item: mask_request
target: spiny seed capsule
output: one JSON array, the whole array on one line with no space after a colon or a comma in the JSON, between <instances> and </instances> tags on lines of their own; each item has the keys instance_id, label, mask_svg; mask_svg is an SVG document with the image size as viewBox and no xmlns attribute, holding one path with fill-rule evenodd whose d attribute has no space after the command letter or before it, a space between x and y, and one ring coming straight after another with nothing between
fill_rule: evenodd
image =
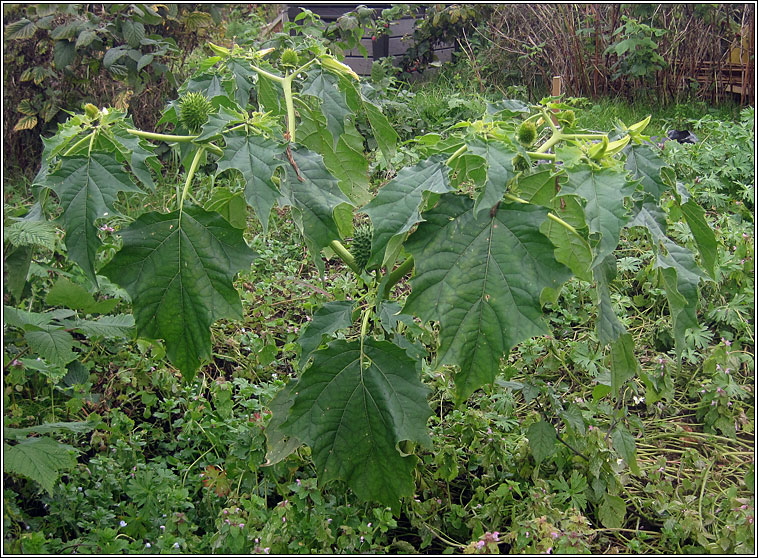
<instances>
[{"instance_id":1,"label":"spiny seed capsule","mask_svg":"<svg viewBox=\"0 0 758 558\"><path fill-rule=\"evenodd\" d=\"M570 127L574 124L576 118L575 114L573 110L565 110L557 115L557 119L563 126Z\"/></svg>"},{"instance_id":2,"label":"spiny seed capsule","mask_svg":"<svg viewBox=\"0 0 758 558\"><path fill-rule=\"evenodd\" d=\"M537 136L537 131L536 126L533 121L524 121L519 127L517 131L517 138L519 142L527 146L531 145L535 140Z\"/></svg>"},{"instance_id":3,"label":"spiny seed capsule","mask_svg":"<svg viewBox=\"0 0 758 558\"><path fill-rule=\"evenodd\" d=\"M287 48L282 52L281 57L281 63L283 66L296 67L299 60L297 52L291 48Z\"/></svg>"},{"instance_id":4,"label":"spiny seed capsule","mask_svg":"<svg viewBox=\"0 0 758 558\"><path fill-rule=\"evenodd\" d=\"M526 171L530 168L530 164L522 154L518 154L513 158L512 162L515 172L521 172Z\"/></svg>"},{"instance_id":5,"label":"spiny seed capsule","mask_svg":"<svg viewBox=\"0 0 758 558\"><path fill-rule=\"evenodd\" d=\"M208 119L208 116L212 109L211 103L202 93L196 92L191 92L186 94L179 100L180 110L180 119L190 132L198 132Z\"/></svg>"},{"instance_id":6,"label":"spiny seed capsule","mask_svg":"<svg viewBox=\"0 0 758 558\"><path fill-rule=\"evenodd\" d=\"M94 119L98 117L99 113L99 109L94 105L90 103L86 103L84 106L85 115L91 119Z\"/></svg>"},{"instance_id":7,"label":"spiny seed capsule","mask_svg":"<svg viewBox=\"0 0 758 558\"><path fill-rule=\"evenodd\" d=\"M361 270L364 269L369 260L371 253L371 243L373 235L373 226L369 223L360 226L356 228L353 237L353 241L351 245L351 253L355 259L356 266Z\"/></svg>"}]
</instances>

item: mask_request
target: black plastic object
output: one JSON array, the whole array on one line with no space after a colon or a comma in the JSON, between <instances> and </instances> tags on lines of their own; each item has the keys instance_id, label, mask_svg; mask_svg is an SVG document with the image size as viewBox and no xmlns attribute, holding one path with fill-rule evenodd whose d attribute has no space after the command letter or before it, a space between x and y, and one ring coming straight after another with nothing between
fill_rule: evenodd
<instances>
[{"instance_id":1,"label":"black plastic object","mask_svg":"<svg viewBox=\"0 0 758 558\"><path fill-rule=\"evenodd\" d=\"M669 139L678 141L679 143L686 144L694 144L698 143L698 139L691 131L685 130L670 130L666 132Z\"/></svg>"}]
</instances>

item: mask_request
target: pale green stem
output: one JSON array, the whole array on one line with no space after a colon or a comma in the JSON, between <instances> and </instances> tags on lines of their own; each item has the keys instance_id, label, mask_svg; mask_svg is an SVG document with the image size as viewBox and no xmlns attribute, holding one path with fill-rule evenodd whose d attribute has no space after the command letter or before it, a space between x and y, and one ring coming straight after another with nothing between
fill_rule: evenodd
<instances>
[{"instance_id":1,"label":"pale green stem","mask_svg":"<svg viewBox=\"0 0 758 558\"><path fill-rule=\"evenodd\" d=\"M553 161L557 159L556 155L554 154L543 153L533 152L527 152L527 154L530 158L534 159L549 160Z\"/></svg>"},{"instance_id":2,"label":"pale green stem","mask_svg":"<svg viewBox=\"0 0 758 558\"><path fill-rule=\"evenodd\" d=\"M287 124L289 140L291 142L295 142L295 113L292 90L292 83L293 79L296 74L289 74L282 83L287 113Z\"/></svg>"},{"instance_id":3,"label":"pale green stem","mask_svg":"<svg viewBox=\"0 0 758 558\"><path fill-rule=\"evenodd\" d=\"M446 165L450 165L453 161L467 150L467 145L464 144L449 157L446 162Z\"/></svg>"},{"instance_id":4,"label":"pale green stem","mask_svg":"<svg viewBox=\"0 0 758 558\"><path fill-rule=\"evenodd\" d=\"M254 65L251 65L251 68L259 74L277 83L282 84L285 78L281 76L276 75L259 68Z\"/></svg>"},{"instance_id":5,"label":"pale green stem","mask_svg":"<svg viewBox=\"0 0 758 558\"><path fill-rule=\"evenodd\" d=\"M607 135L605 134L564 134L561 138L570 140L573 139L601 139Z\"/></svg>"},{"instance_id":6,"label":"pale green stem","mask_svg":"<svg viewBox=\"0 0 758 558\"><path fill-rule=\"evenodd\" d=\"M571 225L556 215L551 212L547 214L548 218L561 225L568 230L573 233L579 235L578 231ZM504 195L505 199L508 199L515 202L525 204L529 202L512 194L506 193Z\"/></svg>"},{"instance_id":7,"label":"pale green stem","mask_svg":"<svg viewBox=\"0 0 758 558\"><path fill-rule=\"evenodd\" d=\"M90 141L91 137L95 134L94 133L93 131L92 133L84 137L79 140L71 147L64 153L64 156L68 156L72 153L82 145L88 141Z\"/></svg>"},{"instance_id":8,"label":"pale green stem","mask_svg":"<svg viewBox=\"0 0 758 558\"><path fill-rule=\"evenodd\" d=\"M350 269L358 275L362 272L357 267L355 263L355 259L351 253L347 249L339 240L334 240L329 244L332 249L343 261Z\"/></svg>"},{"instance_id":9,"label":"pale green stem","mask_svg":"<svg viewBox=\"0 0 758 558\"><path fill-rule=\"evenodd\" d=\"M552 136L543 144L536 150L536 153L540 154L544 153L557 144L565 137L554 126L554 131Z\"/></svg>"},{"instance_id":10,"label":"pale green stem","mask_svg":"<svg viewBox=\"0 0 758 558\"><path fill-rule=\"evenodd\" d=\"M403 263L390 273L381 298L388 298L391 290L414 266L414 260L412 256L409 256Z\"/></svg>"},{"instance_id":11,"label":"pale green stem","mask_svg":"<svg viewBox=\"0 0 758 558\"><path fill-rule=\"evenodd\" d=\"M371 305L368 305L364 312L361 326L360 335L360 367L361 373L363 370L364 342L364 338L367 332L368 320L370 316L371 312Z\"/></svg>"},{"instance_id":12,"label":"pale green stem","mask_svg":"<svg viewBox=\"0 0 758 558\"><path fill-rule=\"evenodd\" d=\"M198 137L197 135L191 136L181 136L141 131L142 130L127 129L127 132L133 135L147 139L158 141L173 142L181 143L186 142L190 142L194 140ZM212 143L208 143L202 147L215 154L221 156L223 155L223 150Z\"/></svg>"},{"instance_id":13,"label":"pale green stem","mask_svg":"<svg viewBox=\"0 0 758 558\"><path fill-rule=\"evenodd\" d=\"M205 146L200 146L194 157L190 167L188 171L185 183L179 203L180 220L185 200L188 193L190 185L200 161L205 151Z\"/></svg>"},{"instance_id":14,"label":"pale green stem","mask_svg":"<svg viewBox=\"0 0 758 558\"><path fill-rule=\"evenodd\" d=\"M549 125L552 129L554 134L559 133L559 129L558 128L553 122L551 114L549 113L545 107L540 107L540 110L545 120Z\"/></svg>"},{"instance_id":15,"label":"pale green stem","mask_svg":"<svg viewBox=\"0 0 758 558\"><path fill-rule=\"evenodd\" d=\"M97 134L97 130L96 130L91 134L88 149L88 158L89 156L90 158L95 138Z\"/></svg>"},{"instance_id":16,"label":"pale green stem","mask_svg":"<svg viewBox=\"0 0 758 558\"><path fill-rule=\"evenodd\" d=\"M190 142L197 138L197 135L187 136L182 136L149 132L132 129L127 129L126 131L131 134L141 137L158 141L173 142Z\"/></svg>"}]
</instances>

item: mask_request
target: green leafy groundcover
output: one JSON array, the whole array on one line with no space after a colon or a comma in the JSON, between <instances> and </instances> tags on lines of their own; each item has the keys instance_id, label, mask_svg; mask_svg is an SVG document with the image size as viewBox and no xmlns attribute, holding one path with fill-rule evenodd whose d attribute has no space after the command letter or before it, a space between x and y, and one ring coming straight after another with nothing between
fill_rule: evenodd
<instances>
[{"instance_id":1,"label":"green leafy groundcover","mask_svg":"<svg viewBox=\"0 0 758 558\"><path fill-rule=\"evenodd\" d=\"M630 335L614 311L608 287L616 268L615 251L625 230L648 236L656 253L654 267L668 301L677 350L680 355L687 330L697 327L698 288L713 277L716 241L699 208L648 143L644 121L609 134L552 123L570 108L551 97L534 106L511 100L492 105L480 120L460 123L444 134L429 135L416 143L417 164L392 170L392 178L373 195L369 188L368 163L359 126L371 134L386 164L398 152L397 135L356 75L317 44L300 50L297 68L277 63L271 52L213 46L215 54L179 90L205 96L207 115L194 114L190 130L181 117L182 100L170 103L161 120L171 133L140 132L124 114L107 107L71 117L49 141L35 185L41 206L60 205L68 255L95 286L100 273L129 293L137 337L165 344L167 358L188 381L212 358L211 324L241 318L240 296L234 284L236 274L249 268L256 255L245 243L239 196L222 190L205 208L192 201L199 167L215 164L214 176L241 175L245 200L265 229L273 206L288 207L319 271L325 273L324 254L341 259L366 289L357 302L335 301L318 312L299 340L302 351L299 375L273 404L274 417L268 428L271 464L280 461L302 444L308 444L321 484L342 479L362 499L378 501L398 511L401 500L414 494L414 444L429 447L427 389L421 380L422 361L439 374L453 376L457 404L497 378L511 349L531 338L551 333L543 317L543 305L555 302L563 285L573 277L592 284L597 302L597 336L610 358L610 389L614 398L639 369ZM187 173L165 212L151 211L122 223L106 258L97 226L114 218L117 198L136 200L152 189L156 142L174 146ZM52 365L64 364L77 355L61 325L23 324L29 345ZM364 272L344 245L352 235L354 221L372 224L371 252ZM550 455L556 440L555 426L543 420L529 427L530 448L538 462ZM696 255L666 231L665 209L679 209L695 241ZM618 484L597 485L605 497L604 516L617 519ZM618 433L613 440L634 468L634 439ZM412 272L409 296L393 301L394 287ZM32 441L9 448L18 457ZM49 473L31 475L49 488ZM526 121L538 134L518 134Z\"/></svg>"}]
</instances>

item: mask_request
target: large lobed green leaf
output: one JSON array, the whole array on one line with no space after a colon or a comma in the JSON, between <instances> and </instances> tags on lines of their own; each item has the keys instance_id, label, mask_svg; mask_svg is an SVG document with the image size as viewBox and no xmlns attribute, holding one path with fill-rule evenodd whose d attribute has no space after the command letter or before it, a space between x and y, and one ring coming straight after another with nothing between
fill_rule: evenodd
<instances>
[{"instance_id":1,"label":"large lobed green leaf","mask_svg":"<svg viewBox=\"0 0 758 558\"><path fill-rule=\"evenodd\" d=\"M542 316L540 298L544 288L555 292L571 275L569 269L554 259L554 245L538 230L548 212L536 206L516 204L501 204L494 216L489 212L474 216L472 201L467 197L447 194L442 197L437 207L424 215L428 222L422 223L406 244L416 263L416 273L411 282L413 290L407 300L404 312L414 314L425 320L438 320L440 324L439 364L455 364L461 368L455 379L459 402L482 385L493 381L499 370L500 359L515 345L528 338L549 332Z\"/></svg>"},{"instance_id":2,"label":"large lobed green leaf","mask_svg":"<svg viewBox=\"0 0 758 558\"><path fill-rule=\"evenodd\" d=\"M287 434L310 445L321 484L338 479L344 480L361 499L379 501L398 510L400 498L412 496L415 486L412 473L416 463L415 456L401 454L397 447L400 442L408 440L432 447L425 422L432 413L427 402L428 389L419 380L420 361L409 358L403 349L389 342L365 339L363 345L358 341L336 340L325 349L313 353L313 362L292 390L294 401L282 429Z\"/></svg>"},{"instance_id":3,"label":"large lobed green leaf","mask_svg":"<svg viewBox=\"0 0 758 558\"><path fill-rule=\"evenodd\" d=\"M584 200L585 219L591 233L599 233L600 237L595 249L595 255L593 266L599 265L605 257L613 252L619 243L621 230L629 219L624 202L625 198L631 196L635 188L635 183L627 180L625 173L609 168L595 170L586 165L578 165L567 171L568 179L560 191L560 196L575 195Z\"/></svg>"},{"instance_id":4,"label":"large lobed green leaf","mask_svg":"<svg viewBox=\"0 0 758 558\"><path fill-rule=\"evenodd\" d=\"M217 163L218 167L217 174L229 169L235 169L239 171L245 181L245 197L247 201L253 208L265 232L267 229L270 212L280 194L272 178L275 171L282 163L278 157L283 151L283 147L275 142L260 135L249 135L240 130L230 133L225 136L226 145L223 156Z\"/></svg>"},{"instance_id":5,"label":"large lobed green leaf","mask_svg":"<svg viewBox=\"0 0 758 558\"><path fill-rule=\"evenodd\" d=\"M139 192L133 181L111 154L95 153L88 158L79 156L63 158L60 169L48 176L48 181L59 198L64 211L63 220L66 233L66 243L69 257L79 265L93 282L97 282L94 268L96 252L101 243L98 237L95 223L97 219L118 214L113 205L117 198L119 192L126 191Z\"/></svg>"},{"instance_id":6,"label":"large lobed green leaf","mask_svg":"<svg viewBox=\"0 0 758 558\"><path fill-rule=\"evenodd\" d=\"M368 266L380 266L385 263L386 255L394 252L395 244L403 241L406 233L415 225L423 220L420 213L425 193L430 192L440 194L451 191L448 176L448 170L441 157L433 157L414 166L400 170L396 177L382 187L375 198L363 209L370 217L374 230L371 251Z\"/></svg>"},{"instance_id":7,"label":"large lobed green leaf","mask_svg":"<svg viewBox=\"0 0 758 558\"><path fill-rule=\"evenodd\" d=\"M123 247L102 271L107 277L124 288L131 295L138 336L165 340L168 358L182 373L185 378L191 379L203 361L211 357L210 325L219 318L241 318L241 302L232 282L235 274L250 265L256 255L243 240L242 231L231 226L222 216L187 204L183 210L167 214L151 213L144 214L122 232Z\"/></svg>"}]
</instances>

